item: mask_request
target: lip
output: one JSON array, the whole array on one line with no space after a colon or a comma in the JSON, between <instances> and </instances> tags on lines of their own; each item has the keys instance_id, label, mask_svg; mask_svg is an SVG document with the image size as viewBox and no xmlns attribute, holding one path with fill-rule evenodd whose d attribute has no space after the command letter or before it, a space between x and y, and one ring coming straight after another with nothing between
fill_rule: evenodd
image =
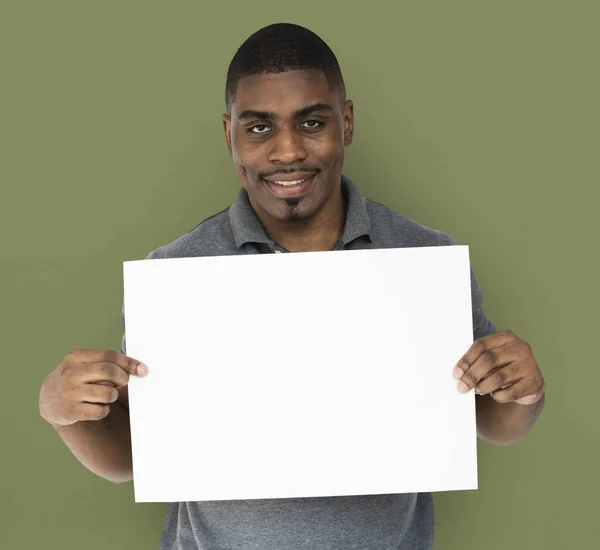
<instances>
[{"instance_id":1,"label":"lip","mask_svg":"<svg viewBox=\"0 0 600 550\"><path fill-rule=\"evenodd\" d=\"M310 178L299 184L291 186L283 186L261 178L272 194L278 198L286 199L287 198L296 198L302 196L311 186L317 174L313 174Z\"/></svg>"}]
</instances>

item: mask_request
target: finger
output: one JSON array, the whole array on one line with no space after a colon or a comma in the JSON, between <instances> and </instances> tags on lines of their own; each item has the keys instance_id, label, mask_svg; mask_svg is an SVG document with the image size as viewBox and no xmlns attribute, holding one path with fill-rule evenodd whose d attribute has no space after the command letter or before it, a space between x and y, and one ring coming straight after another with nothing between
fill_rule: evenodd
<instances>
[{"instance_id":1,"label":"finger","mask_svg":"<svg viewBox=\"0 0 600 550\"><path fill-rule=\"evenodd\" d=\"M532 395L528 395L515 401L517 403L521 405L531 405L538 402L544 395L545 394L545 390L543 389L538 392L537 393Z\"/></svg>"},{"instance_id":2,"label":"finger","mask_svg":"<svg viewBox=\"0 0 600 550\"><path fill-rule=\"evenodd\" d=\"M511 331L507 330L494 333L478 339L471 346L465 355L462 356L454 368L453 375L456 379L461 379L465 372L467 372L480 356L487 351L512 343L519 338Z\"/></svg>"},{"instance_id":3,"label":"finger","mask_svg":"<svg viewBox=\"0 0 600 550\"><path fill-rule=\"evenodd\" d=\"M516 401L531 396L539 391L537 388L532 388L531 382L527 379L523 379L506 388L500 389L495 391L490 394L494 400L500 403L507 403Z\"/></svg>"},{"instance_id":4,"label":"finger","mask_svg":"<svg viewBox=\"0 0 600 550\"><path fill-rule=\"evenodd\" d=\"M140 361L111 350L74 350L69 355L76 361L86 364L101 363L106 362L113 363L118 366L129 374L140 377L145 376L148 372L148 367Z\"/></svg>"},{"instance_id":5,"label":"finger","mask_svg":"<svg viewBox=\"0 0 600 550\"><path fill-rule=\"evenodd\" d=\"M113 363L105 362L84 365L85 373L82 378L87 384L99 384L103 382L107 382L114 387L118 388L127 385L129 381L129 374L123 369Z\"/></svg>"},{"instance_id":6,"label":"finger","mask_svg":"<svg viewBox=\"0 0 600 550\"><path fill-rule=\"evenodd\" d=\"M488 375L479 381L475 386L475 392L480 395L485 395L509 386L520 380L523 376L519 374L520 365L516 362L514 362L491 371Z\"/></svg>"},{"instance_id":7,"label":"finger","mask_svg":"<svg viewBox=\"0 0 600 550\"><path fill-rule=\"evenodd\" d=\"M81 421L97 421L102 419L106 417L110 412L110 406L98 404L83 403L79 404L76 410L76 420Z\"/></svg>"},{"instance_id":8,"label":"finger","mask_svg":"<svg viewBox=\"0 0 600 550\"><path fill-rule=\"evenodd\" d=\"M104 404L114 403L118 398L118 390L111 386L95 384L86 384L75 390L73 396L77 402L81 403Z\"/></svg>"},{"instance_id":9,"label":"finger","mask_svg":"<svg viewBox=\"0 0 600 550\"><path fill-rule=\"evenodd\" d=\"M463 374L458 384L459 390L464 393L469 391L480 383L486 377L495 375L495 371L499 371L503 367L517 360L517 350L515 345L505 345L484 351ZM502 377L509 375L511 371L507 371Z\"/></svg>"},{"instance_id":10,"label":"finger","mask_svg":"<svg viewBox=\"0 0 600 550\"><path fill-rule=\"evenodd\" d=\"M107 380L100 380L96 382L93 382L94 384L110 386L111 387L123 387L121 386L117 386L113 383ZM126 385L125 386L126 388Z\"/></svg>"}]
</instances>

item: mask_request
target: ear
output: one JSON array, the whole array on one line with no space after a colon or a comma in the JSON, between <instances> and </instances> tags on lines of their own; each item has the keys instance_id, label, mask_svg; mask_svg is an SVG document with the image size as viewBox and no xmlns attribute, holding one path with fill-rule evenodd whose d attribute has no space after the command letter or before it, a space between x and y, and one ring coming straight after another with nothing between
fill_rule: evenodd
<instances>
[{"instance_id":1,"label":"ear","mask_svg":"<svg viewBox=\"0 0 600 550\"><path fill-rule=\"evenodd\" d=\"M223 123L226 140L226 142L230 155L232 155L231 134L231 119L230 115L224 113L223 118Z\"/></svg>"},{"instance_id":2,"label":"ear","mask_svg":"<svg viewBox=\"0 0 600 550\"><path fill-rule=\"evenodd\" d=\"M343 115L344 137L344 146L348 146L352 143L354 128L354 120L353 103L351 100L347 100L344 106Z\"/></svg>"}]
</instances>

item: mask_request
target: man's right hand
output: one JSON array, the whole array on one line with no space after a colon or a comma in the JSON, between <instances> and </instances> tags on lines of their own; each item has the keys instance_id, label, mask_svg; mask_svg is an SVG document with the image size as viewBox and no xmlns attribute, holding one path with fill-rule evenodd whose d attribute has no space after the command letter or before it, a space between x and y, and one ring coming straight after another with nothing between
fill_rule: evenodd
<instances>
[{"instance_id":1,"label":"man's right hand","mask_svg":"<svg viewBox=\"0 0 600 550\"><path fill-rule=\"evenodd\" d=\"M110 412L110 404L116 402L119 396L118 388L123 388L128 384L130 375L142 377L148 373L147 367L139 361L110 350L93 350L79 349L69 353L61 363L47 377L41 387L39 399L39 408L42 418L54 425L65 426L81 421L96 421L105 418Z\"/></svg>"}]
</instances>

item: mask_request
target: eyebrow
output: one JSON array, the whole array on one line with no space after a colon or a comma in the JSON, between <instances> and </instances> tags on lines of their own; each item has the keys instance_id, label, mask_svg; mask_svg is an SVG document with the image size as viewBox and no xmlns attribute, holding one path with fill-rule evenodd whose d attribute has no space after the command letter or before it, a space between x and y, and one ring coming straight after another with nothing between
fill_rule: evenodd
<instances>
[{"instance_id":1,"label":"eyebrow","mask_svg":"<svg viewBox=\"0 0 600 550\"><path fill-rule=\"evenodd\" d=\"M238 116L238 120L244 120L257 118L262 119L276 120L280 118L277 114L272 112L248 109L241 112ZM294 117L299 117L311 114L317 112L323 112L332 113L333 109L330 105L321 103L315 103L302 108L294 112Z\"/></svg>"}]
</instances>

